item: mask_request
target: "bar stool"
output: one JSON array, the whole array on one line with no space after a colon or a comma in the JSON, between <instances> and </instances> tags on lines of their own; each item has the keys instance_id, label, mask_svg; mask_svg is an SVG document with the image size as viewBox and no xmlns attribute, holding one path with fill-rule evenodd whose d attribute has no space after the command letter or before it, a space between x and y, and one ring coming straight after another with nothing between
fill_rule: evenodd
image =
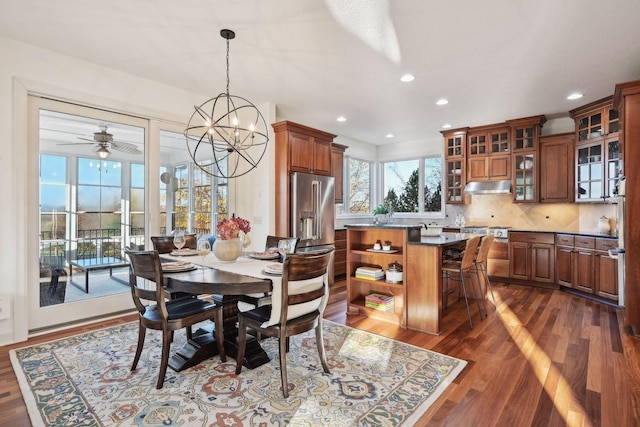
<instances>
[{"instance_id":1,"label":"bar stool","mask_svg":"<svg viewBox=\"0 0 640 427\"><path fill-rule=\"evenodd\" d=\"M458 276L459 280L458 295L459 299L460 288L461 286L464 296L471 330L473 326L471 317L467 293L466 289L465 276L468 275L472 292L477 305L481 320L483 319L482 311L476 294L474 280L475 263L476 253L480 242L481 236L477 236L470 239L466 243L465 248L460 261L448 260L443 263L442 270L445 277L444 283L445 305L445 309L448 304L448 295L453 292L449 288L449 280L455 272Z\"/></svg>"},{"instance_id":2,"label":"bar stool","mask_svg":"<svg viewBox=\"0 0 640 427\"><path fill-rule=\"evenodd\" d=\"M489 234L482 237L477 256L474 263L476 268L476 273L478 277L478 282L480 286L480 290L482 290L480 283L481 278L480 271L482 271L485 282L491 294L495 307L497 307L497 303L493 292L491 283L488 275L487 264L488 254L495 237L494 235ZM488 315L487 311L485 294L487 293L485 291L482 295L485 310L485 314Z\"/></svg>"}]
</instances>

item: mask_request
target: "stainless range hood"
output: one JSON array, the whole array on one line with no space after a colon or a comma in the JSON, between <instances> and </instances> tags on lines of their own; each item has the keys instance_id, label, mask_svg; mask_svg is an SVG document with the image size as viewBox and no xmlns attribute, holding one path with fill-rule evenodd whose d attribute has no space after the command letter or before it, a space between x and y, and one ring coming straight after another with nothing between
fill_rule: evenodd
<instances>
[{"instance_id":1,"label":"stainless range hood","mask_svg":"<svg viewBox=\"0 0 640 427\"><path fill-rule=\"evenodd\" d=\"M470 182L465 186L464 193L472 195L487 194L511 194L511 180L501 180L499 181L482 181Z\"/></svg>"}]
</instances>

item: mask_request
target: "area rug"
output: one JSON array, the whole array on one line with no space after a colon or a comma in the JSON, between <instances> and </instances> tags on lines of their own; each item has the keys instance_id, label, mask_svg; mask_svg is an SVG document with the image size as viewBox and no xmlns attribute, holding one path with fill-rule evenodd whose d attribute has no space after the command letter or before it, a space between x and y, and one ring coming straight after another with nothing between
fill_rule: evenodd
<instances>
[{"instance_id":1,"label":"area rug","mask_svg":"<svg viewBox=\"0 0 640 427\"><path fill-rule=\"evenodd\" d=\"M130 370L136 346L138 328L135 322L12 351L10 356L33 424L63 426L192 426L221 427L258 426L411 426L442 393L466 365L464 361L324 320L324 327L327 356L331 374L325 374L319 361L313 332L292 337L287 362L290 398L282 398L276 339L267 339L260 342L272 361L252 371L245 367L240 375L235 375L235 360L230 358L223 364L217 356L181 372L168 369L163 389L155 390L160 355L161 335L155 331L148 331L143 353L136 372ZM183 345L185 333L177 332L171 349Z\"/></svg>"}]
</instances>

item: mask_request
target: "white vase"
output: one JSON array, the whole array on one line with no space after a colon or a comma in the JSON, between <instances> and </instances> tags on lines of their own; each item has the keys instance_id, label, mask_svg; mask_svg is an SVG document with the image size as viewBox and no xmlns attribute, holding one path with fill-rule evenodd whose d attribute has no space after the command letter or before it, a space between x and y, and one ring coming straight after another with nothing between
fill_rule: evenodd
<instances>
[{"instance_id":1,"label":"white vase","mask_svg":"<svg viewBox=\"0 0 640 427\"><path fill-rule=\"evenodd\" d=\"M598 231L602 233L606 233L610 231L611 227L610 226L609 218L605 216L603 216L599 219L597 227Z\"/></svg>"},{"instance_id":2,"label":"white vase","mask_svg":"<svg viewBox=\"0 0 640 427\"><path fill-rule=\"evenodd\" d=\"M217 259L222 262L234 262L238 257L242 255L243 246L239 238L233 238L228 240L216 239L215 241L212 250Z\"/></svg>"}]
</instances>

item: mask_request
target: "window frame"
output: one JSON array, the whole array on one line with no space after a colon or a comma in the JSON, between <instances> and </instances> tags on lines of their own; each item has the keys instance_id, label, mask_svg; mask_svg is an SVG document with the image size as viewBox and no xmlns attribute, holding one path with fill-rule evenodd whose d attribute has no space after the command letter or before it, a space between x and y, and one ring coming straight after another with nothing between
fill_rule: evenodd
<instances>
[{"instance_id":1,"label":"window frame","mask_svg":"<svg viewBox=\"0 0 640 427\"><path fill-rule=\"evenodd\" d=\"M417 218L444 219L446 216L445 196L442 190L444 183L444 178L443 174L444 168L444 156L441 154L431 154L429 155L413 156L405 158L400 158L378 162L378 170L379 174L378 187L376 193L377 196L375 206L383 204L386 196L384 182L385 178L384 174L385 164L418 160L419 181L418 204L418 212L393 212L394 218ZM424 204L425 166L425 159L432 159L434 158L440 159L441 171L440 175L441 195L441 207L440 211L424 211Z\"/></svg>"}]
</instances>

